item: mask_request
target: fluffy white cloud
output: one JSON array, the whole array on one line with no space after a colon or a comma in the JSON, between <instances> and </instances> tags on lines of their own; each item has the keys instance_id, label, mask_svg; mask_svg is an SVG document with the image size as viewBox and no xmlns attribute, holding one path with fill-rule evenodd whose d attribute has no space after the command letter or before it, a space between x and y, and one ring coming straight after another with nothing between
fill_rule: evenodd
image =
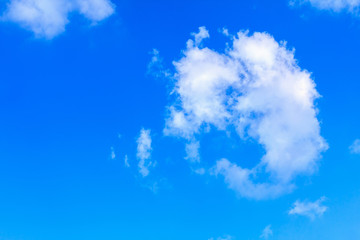
<instances>
[{"instance_id":1,"label":"fluffy white cloud","mask_svg":"<svg viewBox=\"0 0 360 240\"><path fill-rule=\"evenodd\" d=\"M308 71L300 69L294 57L294 50L287 50L285 42L278 43L270 34L257 32L251 35L247 32L242 31L237 34L224 52L220 52L201 46L201 41L210 36L205 28L201 26L199 33L194 35L195 41L189 40L180 60L174 62L176 72L173 77L175 81L175 86L172 92L176 97L175 103L169 106L169 115L166 120L165 134L182 137L188 140L187 151L188 156L197 156L198 149L193 144L198 142L197 137L201 134L209 133L209 128L224 131L235 129L238 136L245 140L250 138L255 140L265 148L266 153L254 169L245 169L226 159L219 160L214 168L213 173L223 175L229 187L235 190L242 196L259 199L263 198L274 197L289 191L293 188L292 182L298 174L310 174L316 169L317 161L320 157L321 153L327 149L327 144L321 136L319 123L316 116L317 112L314 102L319 96ZM268 182L258 183L256 179L258 172L265 172L271 176Z\"/></svg>"},{"instance_id":2,"label":"fluffy white cloud","mask_svg":"<svg viewBox=\"0 0 360 240\"><path fill-rule=\"evenodd\" d=\"M271 230L271 225L269 225L265 227L261 235L260 234L260 238L267 239L273 235L272 228Z\"/></svg>"},{"instance_id":3,"label":"fluffy white cloud","mask_svg":"<svg viewBox=\"0 0 360 240\"><path fill-rule=\"evenodd\" d=\"M18 23L23 27L32 31L38 37L42 37L50 39L65 31L65 27L69 22L68 15L73 12L78 13L90 20L93 24L105 19L114 13L115 7L110 0L12 0L7 4L7 8L2 17L3 20Z\"/></svg>"},{"instance_id":4,"label":"fluffy white cloud","mask_svg":"<svg viewBox=\"0 0 360 240\"><path fill-rule=\"evenodd\" d=\"M325 199L324 197L323 197L318 200L314 202L305 201L301 202L302 201L296 201L293 206L294 207L290 209L289 214L292 215L299 215L309 217L310 219L314 219L317 217L321 216L326 212L328 208L327 207L322 205L322 204Z\"/></svg>"},{"instance_id":5,"label":"fluffy white cloud","mask_svg":"<svg viewBox=\"0 0 360 240\"><path fill-rule=\"evenodd\" d=\"M137 140L137 157L139 161L138 164L140 174L144 177L146 177L149 173L149 168L153 165L151 161L150 162L151 157L151 153L152 149L151 144L152 142L150 134L150 130L141 129L139 138Z\"/></svg>"},{"instance_id":6,"label":"fluffy white cloud","mask_svg":"<svg viewBox=\"0 0 360 240\"><path fill-rule=\"evenodd\" d=\"M293 6L305 4L309 4L312 6L321 10L328 10L336 12L345 11L356 14L359 14L360 0L292 0L289 2L291 6Z\"/></svg>"},{"instance_id":7,"label":"fluffy white cloud","mask_svg":"<svg viewBox=\"0 0 360 240\"><path fill-rule=\"evenodd\" d=\"M358 154L360 154L360 139L356 139L353 143L349 148L351 153Z\"/></svg>"}]
</instances>

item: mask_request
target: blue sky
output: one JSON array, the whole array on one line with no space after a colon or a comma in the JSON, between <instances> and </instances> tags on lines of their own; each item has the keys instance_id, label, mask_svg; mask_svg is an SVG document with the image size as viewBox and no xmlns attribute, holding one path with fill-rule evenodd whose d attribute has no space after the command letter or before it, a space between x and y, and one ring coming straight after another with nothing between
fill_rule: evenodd
<instances>
[{"instance_id":1,"label":"blue sky","mask_svg":"<svg viewBox=\"0 0 360 240\"><path fill-rule=\"evenodd\" d=\"M360 174L360 146L359 81L360 71L358 66L360 27L360 1L308 0L304 1L224 0L175 1L61 0L1 0L0 45L1 84L0 89L0 239L11 240L87 239L126 240L154 239L159 240L247 240L264 239L293 240L302 239L353 240L360 239Z\"/></svg>"}]
</instances>

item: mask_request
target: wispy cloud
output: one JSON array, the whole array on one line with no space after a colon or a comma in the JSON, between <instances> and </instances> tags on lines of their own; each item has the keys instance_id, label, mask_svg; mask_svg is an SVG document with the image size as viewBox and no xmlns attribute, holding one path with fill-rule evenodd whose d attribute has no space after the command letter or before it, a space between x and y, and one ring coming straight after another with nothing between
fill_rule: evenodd
<instances>
[{"instance_id":1,"label":"wispy cloud","mask_svg":"<svg viewBox=\"0 0 360 240\"><path fill-rule=\"evenodd\" d=\"M186 157L184 157L192 162L198 162L200 161L200 157L199 153L200 143L197 141L194 141L187 143L185 147L186 155Z\"/></svg>"},{"instance_id":2,"label":"wispy cloud","mask_svg":"<svg viewBox=\"0 0 360 240\"><path fill-rule=\"evenodd\" d=\"M289 50L284 42L278 42L269 34L256 32L251 35L246 31L240 31L236 36L232 37L226 52L219 52L202 46L202 40L210 37L205 27L200 27L198 33L193 33L194 40L190 39L181 59L174 62L175 70L175 86L172 92L177 99L168 107L169 111L164 131L165 135L174 136L179 136L188 140L186 147L188 158L199 161L198 149L201 144L197 136L209 133L209 127L221 131L230 131L235 128L237 135L243 139L254 139L267 151L254 169L245 169L226 159L219 160L212 171L217 175L223 175L229 187L235 190L242 196L259 199L273 197L291 191L295 177L300 174L311 174L316 170L317 160L321 157L321 153L327 149L327 144L320 134L320 125L317 119L317 111L314 102L319 96L309 72L300 68L294 57L294 50ZM260 183L254 183L257 174L262 171L270 174L271 178L268 182Z\"/></svg>"},{"instance_id":3,"label":"wispy cloud","mask_svg":"<svg viewBox=\"0 0 360 240\"><path fill-rule=\"evenodd\" d=\"M191 41L188 41L188 46L192 47L192 45L194 45L198 47L202 42L205 39L210 37L209 33L205 27L203 26L201 27L199 27L199 32L197 33L192 33L192 35L194 38L195 42L194 43L191 39Z\"/></svg>"},{"instance_id":4,"label":"wispy cloud","mask_svg":"<svg viewBox=\"0 0 360 240\"><path fill-rule=\"evenodd\" d=\"M130 166L128 158L128 155L125 155L124 159L124 163L125 167L129 168Z\"/></svg>"},{"instance_id":5,"label":"wispy cloud","mask_svg":"<svg viewBox=\"0 0 360 240\"><path fill-rule=\"evenodd\" d=\"M273 232L271 228L271 225L267 225L264 229L261 235L260 234L260 238L267 239L273 235Z\"/></svg>"},{"instance_id":6,"label":"wispy cloud","mask_svg":"<svg viewBox=\"0 0 360 240\"><path fill-rule=\"evenodd\" d=\"M356 154L360 154L360 139L356 139L353 143L349 148L351 153Z\"/></svg>"},{"instance_id":7,"label":"wispy cloud","mask_svg":"<svg viewBox=\"0 0 360 240\"><path fill-rule=\"evenodd\" d=\"M290 215L299 215L308 217L313 220L314 219L321 216L326 212L328 208L321 204L325 201L325 197L323 197L318 200L314 202L305 201L301 201L297 200L293 205L289 212Z\"/></svg>"},{"instance_id":8,"label":"wispy cloud","mask_svg":"<svg viewBox=\"0 0 360 240\"><path fill-rule=\"evenodd\" d=\"M169 70L164 67L163 59L160 57L160 53L159 52L157 49L153 49L151 53L151 60L148 64L147 69L147 74L151 75L156 78L165 78L170 76L171 75Z\"/></svg>"},{"instance_id":9,"label":"wispy cloud","mask_svg":"<svg viewBox=\"0 0 360 240\"><path fill-rule=\"evenodd\" d=\"M233 237L229 235L225 235L225 236L214 238L207 239L210 240L230 240L235 239Z\"/></svg>"},{"instance_id":10,"label":"wispy cloud","mask_svg":"<svg viewBox=\"0 0 360 240\"><path fill-rule=\"evenodd\" d=\"M193 172L199 175L204 175L206 172L205 168L195 168L197 169L192 169Z\"/></svg>"},{"instance_id":11,"label":"wispy cloud","mask_svg":"<svg viewBox=\"0 0 360 240\"><path fill-rule=\"evenodd\" d=\"M140 174L144 177L146 177L149 173L149 167L153 166L151 160L150 162L151 156L152 147L151 145L152 141L151 139L150 130L141 129L140 134L137 140L137 157L139 160L138 165Z\"/></svg>"},{"instance_id":12,"label":"wispy cloud","mask_svg":"<svg viewBox=\"0 0 360 240\"><path fill-rule=\"evenodd\" d=\"M328 10L334 12L339 12L344 11L349 12L349 13L359 15L360 0L290 0L289 2L290 6L300 6L306 4L308 4L315 8L319 9L320 10Z\"/></svg>"},{"instance_id":13,"label":"wispy cloud","mask_svg":"<svg viewBox=\"0 0 360 240\"><path fill-rule=\"evenodd\" d=\"M38 37L51 39L65 31L66 25L70 22L69 17L69 13L77 13L90 20L93 25L105 19L114 13L115 9L115 5L109 0L12 0L7 4L7 8L3 14L2 20L16 23L33 32Z\"/></svg>"},{"instance_id":14,"label":"wispy cloud","mask_svg":"<svg viewBox=\"0 0 360 240\"><path fill-rule=\"evenodd\" d=\"M110 159L111 158L113 161L116 157L115 151L114 148L115 147L111 147Z\"/></svg>"}]
</instances>

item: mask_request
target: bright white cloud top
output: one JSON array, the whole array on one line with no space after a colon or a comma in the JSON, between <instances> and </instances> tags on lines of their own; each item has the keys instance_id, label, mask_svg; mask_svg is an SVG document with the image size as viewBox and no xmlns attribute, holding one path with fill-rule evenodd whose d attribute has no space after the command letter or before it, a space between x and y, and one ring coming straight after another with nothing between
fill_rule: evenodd
<instances>
[{"instance_id":1,"label":"bright white cloud top","mask_svg":"<svg viewBox=\"0 0 360 240\"><path fill-rule=\"evenodd\" d=\"M137 157L139 161L138 164L139 169L139 173L144 177L148 176L149 172L149 167L153 166L151 160L150 162L151 156L152 147L151 145L152 141L151 139L150 130L141 129L139 138L137 140ZM126 163L127 161L127 156L126 158Z\"/></svg>"},{"instance_id":2,"label":"bright white cloud top","mask_svg":"<svg viewBox=\"0 0 360 240\"><path fill-rule=\"evenodd\" d=\"M326 212L328 208L322 204L325 199L324 197L323 197L318 200L314 202L305 201L301 202L302 201L296 201L294 204L292 209L290 209L289 214L292 215L299 215L308 217L313 220L314 219L321 216Z\"/></svg>"},{"instance_id":3,"label":"bright white cloud top","mask_svg":"<svg viewBox=\"0 0 360 240\"><path fill-rule=\"evenodd\" d=\"M309 4L314 7L321 10L329 10L334 12L338 12L345 11L355 14L359 14L360 0L291 0L289 4L293 6L296 5Z\"/></svg>"},{"instance_id":4,"label":"bright white cloud top","mask_svg":"<svg viewBox=\"0 0 360 240\"><path fill-rule=\"evenodd\" d=\"M349 148L351 153L356 154L360 154L360 139L356 139L353 143Z\"/></svg>"},{"instance_id":5,"label":"bright white cloud top","mask_svg":"<svg viewBox=\"0 0 360 240\"><path fill-rule=\"evenodd\" d=\"M93 25L105 19L114 13L115 9L115 5L109 0L11 0L8 4L2 18L4 20L16 23L33 32L38 37L42 37L50 39L64 32L66 26L69 22L69 13L77 13L82 15L86 18L90 20Z\"/></svg>"},{"instance_id":6,"label":"bright white cloud top","mask_svg":"<svg viewBox=\"0 0 360 240\"><path fill-rule=\"evenodd\" d=\"M203 39L208 38L210 33L202 26L198 34L193 34L195 41L189 40L180 60L174 62L176 72L174 76L175 84L173 91L177 98L174 104L169 106L169 115L166 120L165 134L185 138L190 142L185 149L189 157L198 160L198 136L209 132L209 126L220 131L235 129L239 137L245 140L249 138L254 139L265 149L266 153L255 168L251 169L244 168L226 159L219 160L214 168L214 174L223 175L229 187L245 197L258 199L273 198L292 190L294 178L300 174L311 174L316 170L317 162L321 155L327 148L327 144L320 134L320 127L314 102L319 96L309 72L300 68L294 58L294 51L286 49L286 43L282 42L278 43L270 34L257 32L251 35L245 31L241 31L234 37L224 52L220 52L204 47L200 47ZM258 183L256 177L259 172L265 172L271 176L266 182Z\"/></svg>"}]
</instances>

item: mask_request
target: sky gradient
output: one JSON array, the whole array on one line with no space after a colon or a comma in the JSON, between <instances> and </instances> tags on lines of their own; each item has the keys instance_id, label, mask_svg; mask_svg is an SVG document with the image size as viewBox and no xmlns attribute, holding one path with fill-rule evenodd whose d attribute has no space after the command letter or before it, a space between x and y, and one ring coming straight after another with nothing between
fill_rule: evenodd
<instances>
[{"instance_id":1,"label":"sky gradient","mask_svg":"<svg viewBox=\"0 0 360 240\"><path fill-rule=\"evenodd\" d=\"M263 239L292 240L317 240L360 239L360 174L359 82L360 70L358 66L360 27L360 1L310 0L303 1L227 0L168 1L122 0L9 0L0 2L0 64L1 68L0 103L0 240L47 240L51 239L124 240L250 240Z\"/></svg>"}]
</instances>

